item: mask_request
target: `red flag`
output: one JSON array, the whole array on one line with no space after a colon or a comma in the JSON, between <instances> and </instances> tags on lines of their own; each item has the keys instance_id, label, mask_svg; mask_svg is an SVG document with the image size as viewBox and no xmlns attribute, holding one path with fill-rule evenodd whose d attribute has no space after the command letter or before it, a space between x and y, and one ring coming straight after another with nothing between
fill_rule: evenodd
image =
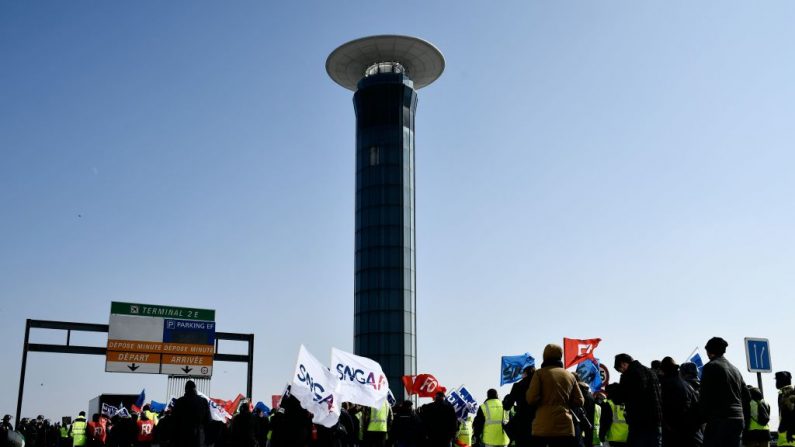
<instances>
[{"instance_id":1,"label":"red flag","mask_svg":"<svg viewBox=\"0 0 795 447\"><path fill-rule=\"evenodd\" d=\"M411 395L416 395L419 397L434 397L437 392L446 393L446 388L440 385L437 379L432 374L421 374L416 376L403 376L402 380L408 394Z\"/></svg>"},{"instance_id":2,"label":"red flag","mask_svg":"<svg viewBox=\"0 0 795 447\"><path fill-rule=\"evenodd\" d=\"M565 369L576 365L587 359L595 360L593 352L601 341L601 338L589 339L574 339L564 338L564 363Z\"/></svg>"},{"instance_id":3,"label":"red flag","mask_svg":"<svg viewBox=\"0 0 795 447\"><path fill-rule=\"evenodd\" d=\"M241 400L245 397L239 393L233 401L227 401L225 407L224 405L224 410L231 415L237 414L240 404Z\"/></svg>"}]
</instances>

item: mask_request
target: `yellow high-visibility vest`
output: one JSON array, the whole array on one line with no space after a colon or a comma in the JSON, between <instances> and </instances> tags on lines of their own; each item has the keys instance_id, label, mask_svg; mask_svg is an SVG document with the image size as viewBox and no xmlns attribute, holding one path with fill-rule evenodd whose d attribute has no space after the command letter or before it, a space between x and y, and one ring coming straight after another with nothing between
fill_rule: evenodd
<instances>
[{"instance_id":1,"label":"yellow high-visibility vest","mask_svg":"<svg viewBox=\"0 0 795 447\"><path fill-rule=\"evenodd\" d=\"M385 401L379 409L373 408L370 409L370 420L366 431L373 432L387 432L387 421L389 413L389 407L387 402Z\"/></svg>"},{"instance_id":2,"label":"yellow high-visibility vest","mask_svg":"<svg viewBox=\"0 0 795 447\"><path fill-rule=\"evenodd\" d=\"M456 437L459 442L465 445L470 446L472 445L473 425L473 419L470 414L465 420L461 421L458 432Z\"/></svg>"},{"instance_id":3,"label":"yellow high-visibility vest","mask_svg":"<svg viewBox=\"0 0 795 447\"><path fill-rule=\"evenodd\" d=\"M601 413L601 407L598 403L595 405L594 420L592 424L593 426L592 446L598 446L602 444L599 438L599 433Z\"/></svg>"},{"instance_id":4,"label":"yellow high-visibility vest","mask_svg":"<svg viewBox=\"0 0 795 447\"><path fill-rule=\"evenodd\" d=\"M758 422L758 418L759 408L760 402L752 400L750 403L751 417L749 428L752 431L756 430L763 431L769 431L769 424L762 425Z\"/></svg>"},{"instance_id":5,"label":"yellow high-visibility vest","mask_svg":"<svg viewBox=\"0 0 795 447\"><path fill-rule=\"evenodd\" d=\"M503 428L503 424L508 423L508 414L504 409L502 403L497 399L489 399L483 403L480 407L485 419L482 437L482 443L487 446L506 446L511 442Z\"/></svg>"},{"instance_id":6,"label":"yellow high-visibility vest","mask_svg":"<svg viewBox=\"0 0 795 447\"><path fill-rule=\"evenodd\" d=\"M606 436L606 440L610 442L617 442L626 443L628 438L629 428L625 418L625 407L623 404L619 405L614 404L611 400L607 399L606 401L612 410L613 417L611 425Z\"/></svg>"},{"instance_id":7,"label":"yellow high-visibility vest","mask_svg":"<svg viewBox=\"0 0 795 447\"><path fill-rule=\"evenodd\" d=\"M72 424L71 430L71 434L73 441L73 446L78 447L86 445L87 439L86 432L87 428L87 424L86 419L82 417L78 417Z\"/></svg>"}]
</instances>

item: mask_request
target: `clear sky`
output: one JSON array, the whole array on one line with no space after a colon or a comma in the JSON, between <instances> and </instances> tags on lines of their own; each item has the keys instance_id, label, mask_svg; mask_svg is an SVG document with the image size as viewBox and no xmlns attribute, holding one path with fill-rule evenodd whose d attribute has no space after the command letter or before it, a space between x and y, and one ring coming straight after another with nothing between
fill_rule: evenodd
<instances>
[{"instance_id":1,"label":"clear sky","mask_svg":"<svg viewBox=\"0 0 795 447\"><path fill-rule=\"evenodd\" d=\"M330 81L323 68L328 53L347 40L373 34L410 34L432 41L446 55L446 71L436 83L420 91L416 131L419 367L450 387L465 383L480 397L499 380L499 356L529 352L539 358L544 345L567 337L604 338L596 354L611 365L614 354L627 352L644 362L670 354L680 361L714 334L729 340L728 358L744 371L743 336L770 337L775 369L795 370L792 336L794 251L795 80L795 2L693 1L314 2L208 1L1 1L0 5L0 335L4 368L0 369L0 413L14 413L25 318L107 323L111 300L215 308L219 331L256 333L254 399L266 401L289 381L300 343L325 362L332 347L353 350L354 118L351 93ZM149 397L164 401L166 377L104 373L104 358L33 353L29 356L24 416L73 414L102 392L137 393L145 386ZM226 399L245 389L244 367L217 363L212 395ZM73 342L102 345L103 337L79 336ZM43 331L31 341L64 340ZM773 393L771 376L766 376L768 397Z\"/></svg>"}]
</instances>

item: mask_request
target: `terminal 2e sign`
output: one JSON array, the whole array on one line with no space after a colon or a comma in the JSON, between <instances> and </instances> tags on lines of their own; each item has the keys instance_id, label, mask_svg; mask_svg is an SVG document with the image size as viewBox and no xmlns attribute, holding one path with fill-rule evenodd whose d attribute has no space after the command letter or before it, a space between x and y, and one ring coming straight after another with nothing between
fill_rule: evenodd
<instances>
[{"instance_id":1,"label":"terminal 2e sign","mask_svg":"<svg viewBox=\"0 0 795 447\"><path fill-rule=\"evenodd\" d=\"M146 373L206 377L211 377L215 350L215 311L211 310L131 303L112 302L108 334L106 362L106 372Z\"/></svg>"}]
</instances>

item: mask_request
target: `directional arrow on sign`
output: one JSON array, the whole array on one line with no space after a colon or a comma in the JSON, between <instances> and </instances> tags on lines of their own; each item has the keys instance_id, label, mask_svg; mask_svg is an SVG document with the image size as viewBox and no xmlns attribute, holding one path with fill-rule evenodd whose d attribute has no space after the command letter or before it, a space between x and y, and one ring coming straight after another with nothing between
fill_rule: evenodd
<instances>
[{"instance_id":1,"label":"directional arrow on sign","mask_svg":"<svg viewBox=\"0 0 795 447\"><path fill-rule=\"evenodd\" d=\"M187 374L191 371L192 371L192 368L191 368L187 366L184 366L186 367L180 369L183 371Z\"/></svg>"},{"instance_id":2,"label":"directional arrow on sign","mask_svg":"<svg viewBox=\"0 0 795 447\"><path fill-rule=\"evenodd\" d=\"M138 370L137 369L141 366L139 366L134 363L131 363L133 364L126 366L132 371Z\"/></svg>"}]
</instances>

